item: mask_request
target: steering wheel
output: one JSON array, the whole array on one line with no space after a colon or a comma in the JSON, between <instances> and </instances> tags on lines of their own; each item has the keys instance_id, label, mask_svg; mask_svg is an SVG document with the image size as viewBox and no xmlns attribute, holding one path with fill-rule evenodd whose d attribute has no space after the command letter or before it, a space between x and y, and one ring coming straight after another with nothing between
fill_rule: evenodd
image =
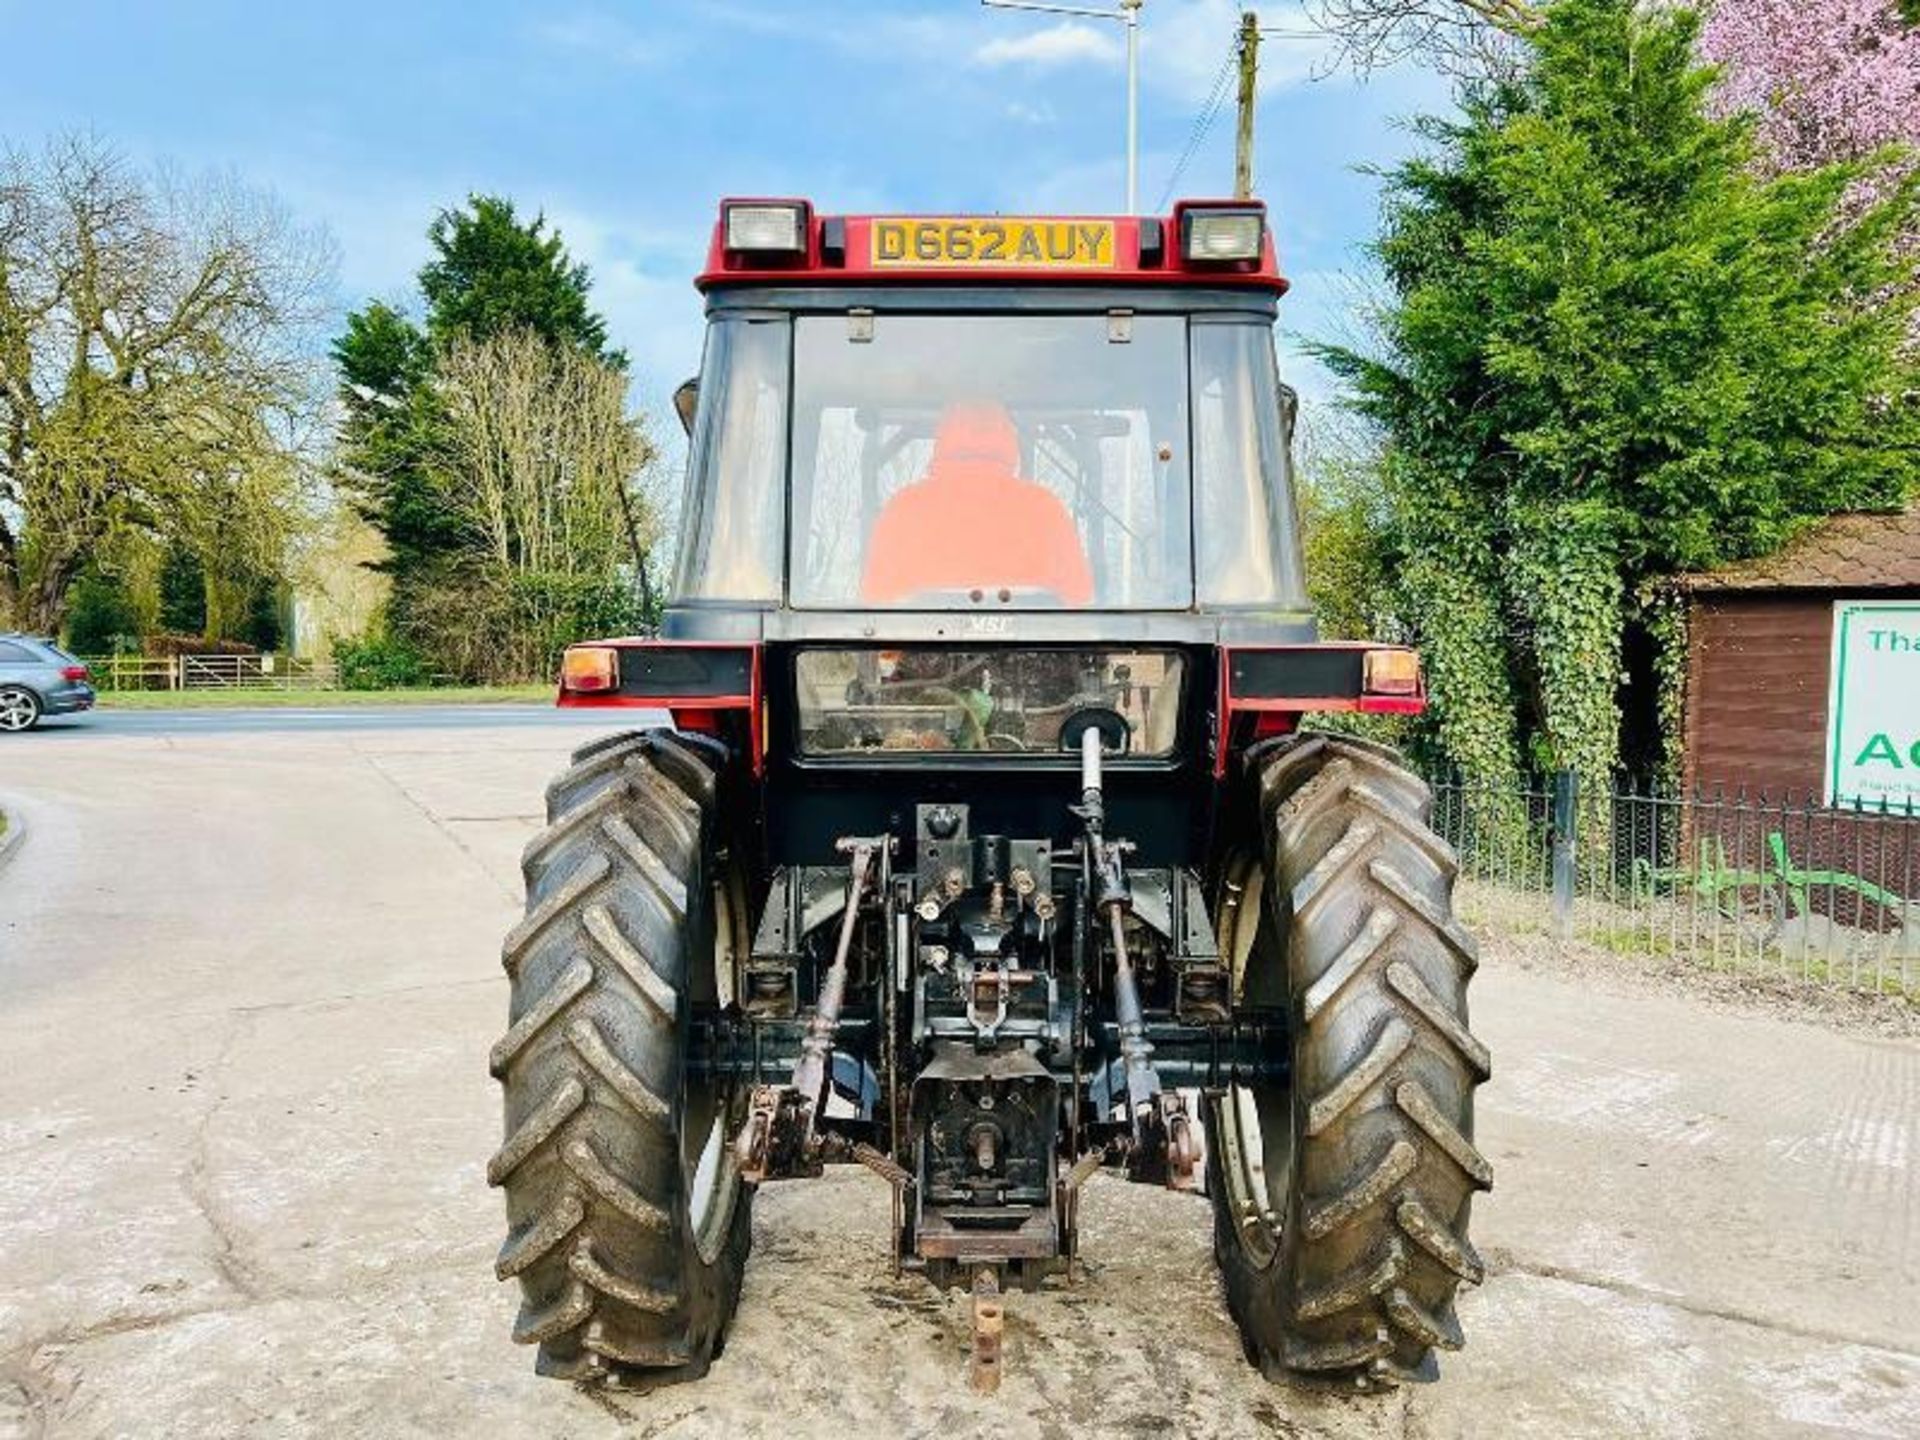
<instances>
[{"instance_id":1,"label":"steering wheel","mask_svg":"<svg viewBox=\"0 0 1920 1440\"><path fill-rule=\"evenodd\" d=\"M928 685L924 691L925 698L957 707L962 714L965 739L964 748L973 749L990 749L989 737L983 721L962 695L941 685Z\"/></svg>"}]
</instances>

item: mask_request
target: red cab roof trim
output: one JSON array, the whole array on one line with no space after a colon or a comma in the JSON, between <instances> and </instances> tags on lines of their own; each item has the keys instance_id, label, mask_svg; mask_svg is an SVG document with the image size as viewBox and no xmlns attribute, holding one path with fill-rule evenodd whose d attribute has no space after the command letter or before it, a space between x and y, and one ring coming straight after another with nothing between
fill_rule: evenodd
<instances>
[{"instance_id":1,"label":"red cab roof trim","mask_svg":"<svg viewBox=\"0 0 1920 1440\"><path fill-rule=\"evenodd\" d=\"M1284 295L1290 284L1279 272L1270 226L1265 227L1259 261L1188 263L1181 254L1181 216L1189 209L1240 208L1266 209L1260 201L1191 199L1179 202L1169 216L892 214L884 215L822 215L801 197L728 197L713 230L706 265L695 284L702 290L731 285L1070 284L1199 286L1256 289ZM724 245L724 208L738 204L807 206L807 244L804 253L792 256L730 252ZM991 259L972 258L974 249L997 251Z\"/></svg>"}]
</instances>

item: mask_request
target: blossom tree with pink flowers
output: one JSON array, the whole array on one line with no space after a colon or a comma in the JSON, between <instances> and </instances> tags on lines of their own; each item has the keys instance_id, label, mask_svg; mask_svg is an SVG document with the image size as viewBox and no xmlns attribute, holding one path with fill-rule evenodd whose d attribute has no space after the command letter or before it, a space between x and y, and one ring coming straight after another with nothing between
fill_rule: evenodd
<instances>
[{"instance_id":1,"label":"blossom tree with pink flowers","mask_svg":"<svg viewBox=\"0 0 1920 1440\"><path fill-rule=\"evenodd\" d=\"M1894 0L1723 0L1707 9L1701 39L1703 54L1724 68L1714 101L1724 114L1745 109L1757 115L1758 134L1766 162L1780 171L1804 170L1832 162L1861 160L1892 144L1920 144L1920 29Z\"/></svg>"},{"instance_id":2,"label":"blossom tree with pink flowers","mask_svg":"<svg viewBox=\"0 0 1920 1440\"><path fill-rule=\"evenodd\" d=\"M1723 68L1709 103L1720 113L1751 112L1755 117L1760 163L1774 173L1805 172L1837 161L1870 164L1843 211L1856 214L1920 166L1920 0L1719 0L1705 14L1700 41L1702 54ZM1895 250L1920 265L1920 225L1912 226ZM1910 318L1908 352L1920 355L1920 310ZM1877 164L1874 158L1891 152L1891 159Z\"/></svg>"}]
</instances>

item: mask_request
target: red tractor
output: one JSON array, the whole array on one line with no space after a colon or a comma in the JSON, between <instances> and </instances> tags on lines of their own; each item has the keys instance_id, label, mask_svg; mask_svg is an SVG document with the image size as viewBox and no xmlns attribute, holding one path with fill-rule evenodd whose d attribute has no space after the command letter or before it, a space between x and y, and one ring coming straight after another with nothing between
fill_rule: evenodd
<instances>
[{"instance_id":1,"label":"red tractor","mask_svg":"<svg viewBox=\"0 0 1920 1440\"><path fill-rule=\"evenodd\" d=\"M512 1016L490 1059L505 1088L505 1141L487 1168L509 1211L497 1272L523 1290L514 1338L537 1346L541 1373L632 1386L696 1378L718 1353L738 1300L755 1188L856 1161L893 1186L897 1265L975 1292L977 1384L996 1378L1002 1286L1031 1286L1074 1261L1079 1188L1101 1167L1208 1197L1226 1295L1251 1359L1271 1377L1358 1390L1434 1375L1434 1351L1461 1344L1454 1291L1483 1272L1467 1233L1471 1197L1491 1176L1472 1138L1472 1097L1490 1062L1466 1021L1475 945L1451 914L1456 857L1429 828L1430 792L1383 748L1297 727L1306 712L1415 713L1425 704L1417 656L1402 647L1318 643L1303 578L1289 461L1294 398L1277 374L1271 333L1282 279L1259 203L1186 201L1165 218L823 217L801 200L724 202L701 286L710 320L702 374L676 397L692 438L682 546L661 637L582 644L566 652L559 701L642 723L583 747L547 791L548 826L526 850L527 915L505 941Z\"/></svg>"}]
</instances>

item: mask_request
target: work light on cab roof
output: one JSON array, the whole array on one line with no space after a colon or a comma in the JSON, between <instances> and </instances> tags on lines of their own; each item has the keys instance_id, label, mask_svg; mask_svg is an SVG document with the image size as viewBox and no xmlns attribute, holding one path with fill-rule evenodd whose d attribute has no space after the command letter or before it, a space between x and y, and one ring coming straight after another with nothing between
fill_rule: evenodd
<instances>
[{"instance_id":1,"label":"work light on cab roof","mask_svg":"<svg viewBox=\"0 0 1920 1440\"><path fill-rule=\"evenodd\" d=\"M821 214L800 198L726 200L701 277L709 328L700 374L674 396L690 440L679 558L659 634L575 644L564 657L559 701L632 725L586 745L548 791L549 827L527 847L528 911L505 947L513 1004L491 1064L506 1088L505 1141L487 1171L507 1191L508 1235L495 1267L524 1291L515 1331L549 1375L641 1387L698 1377L719 1349L738 1298L756 1188L857 1161L891 1189L893 1268L974 1292L973 1384L997 1385L1004 1285L1038 1287L1076 1264L1080 1189L1100 1170L1209 1199L1226 1299L1250 1355L1270 1377L1354 1392L1433 1377L1435 1351L1460 1344L1454 1289L1484 1272L1467 1236L1471 1197L1492 1175L1472 1140L1472 1095L1490 1063L1465 1014L1473 944L1451 914L1454 856L1427 828L1429 792L1379 745L1303 729L1310 713L1420 714L1427 702L1417 654L1404 646L1318 639L1305 582L1289 452L1296 398L1281 380L1271 334L1285 286L1259 202L1187 200L1163 216Z\"/></svg>"}]
</instances>

